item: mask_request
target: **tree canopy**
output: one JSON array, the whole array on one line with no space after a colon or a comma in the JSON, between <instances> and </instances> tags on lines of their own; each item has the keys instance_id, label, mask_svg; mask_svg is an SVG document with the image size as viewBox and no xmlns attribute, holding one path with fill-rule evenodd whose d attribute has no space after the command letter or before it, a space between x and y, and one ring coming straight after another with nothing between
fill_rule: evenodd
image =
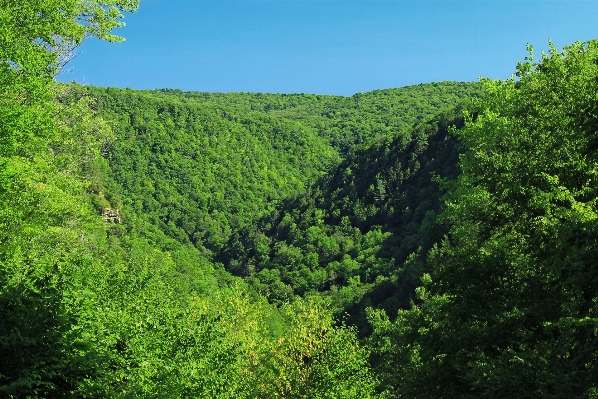
<instances>
[{"instance_id":1,"label":"tree canopy","mask_svg":"<svg viewBox=\"0 0 598 399\"><path fill-rule=\"evenodd\" d=\"M53 79L72 49L89 36L120 42L113 29L123 26L122 13L136 10L137 0L0 0L0 395L10 398L46 397L117 398L141 397L288 398L597 398L598 352L598 236L598 42L575 43L559 51L554 46L536 62L531 53L508 81L483 79L481 84L444 82L356 94L352 97L247 93L185 93L175 90L139 91L58 84Z\"/></svg>"},{"instance_id":2,"label":"tree canopy","mask_svg":"<svg viewBox=\"0 0 598 399\"><path fill-rule=\"evenodd\" d=\"M573 44L560 52L554 47L535 64L531 55L517 67L516 77L506 81L483 80L485 97L477 103L478 117L469 116L465 128L456 132L467 148L460 161L462 173L445 197L446 209L441 217L452 226L448 237L430 253L432 268L419 291L419 303L410 310L402 311L392 324L382 314L372 315L381 351L387 355L385 367L395 381L388 382L403 397L433 398L450 397L596 397L597 358L596 335L598 325L596 257L596 110L598 44L593 41Z\"/></svg>"}]
</instances>

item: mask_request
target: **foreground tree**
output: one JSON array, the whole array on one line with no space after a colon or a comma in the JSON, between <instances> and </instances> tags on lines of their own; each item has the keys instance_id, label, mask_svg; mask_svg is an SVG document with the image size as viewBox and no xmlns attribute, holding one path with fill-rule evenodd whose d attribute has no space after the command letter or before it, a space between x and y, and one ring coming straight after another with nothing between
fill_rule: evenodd
<instances>
[{"instance_id":1,"label":"foreground tree","mask_svg":"<svg viewBox=\"0 0 598 399\"><path fill-rule=\"evenodd\" d=\"M91 35L111 41L120 39L109 32L122 24L120 11L134 11L137 2L125 0L90 1L74 0L6 0L0 2L0 316L3 320L0 326L0 394L9 397L72 397L84 381L101 374L102 367L98 361L100 342L84 331L92 325L94 316L85 312L94 306L93 294L84 287L85 275L80 272L93 264L91 256L104 229L81 196L87 184L85 180L85 166L97 153L97 141L108 132L104 123L91 113L84 100L70 99L59 102L55 99L65 95L65 91L55 85L54 77L69 50Z\"/></svg>"},{"instance_id":2,"label":"foreground tree","mask_svg":"<svg viewBox=\"0 0 598 399\"><path fill-rule=\"evenodd\" d=\"M596 134L598 126L598 42L576 43L559 52L552 46L537 64L532 62L532 55L518 65L516 78L506 81L484 80L485 98L478 102L479 117L471 118L464 129L456 133L468 148L460 163L463 172L447 195L444 220L453 225L449 237L430 254L433 270L419 290L420 305L399 313L396 322L391 322L382 315L372 312L371 319L375 326L378 349L385 357L380 366L387 378L387 389L404 397L431 398L467 397L570 398L597 397L598 353L598 206L598 140Z\"/></svg>"},{"instance_id":3,"label":"foreground tree","mask_svg":"<svg viewBox=\"0 0 598 399\"><path fill-rule=\"evenodd\" d=\"M214 270L199 253L172 245L167 253L148 242L136 229L135 220L118 226L96 214L110 204L102 189L102 160L99 150L102 139L111 135L108 125L91 110L90 101L80 88L57 85L53 78L66 51L89 35L113 41L112 28L122 25L119 11L133 11L136 0L0 1L0 396L11 398L84 398L229 397L370 398L376 382L367 366L368 352L359 347L354 330L334 327L333 318L321 303L298 301L278 311L261 298L250 295L243 283L231 284L232 277L216 280Z\"/></svg>"}]
</instances>

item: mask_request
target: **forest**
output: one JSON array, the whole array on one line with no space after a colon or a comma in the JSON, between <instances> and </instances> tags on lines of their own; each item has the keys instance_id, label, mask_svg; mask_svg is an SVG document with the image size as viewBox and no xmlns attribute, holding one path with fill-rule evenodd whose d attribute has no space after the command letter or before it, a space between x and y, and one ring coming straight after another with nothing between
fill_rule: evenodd
<instances>
[{"instance_id":1,"label":"forest","mask_svg":"<svg viewBox=\"0 0 598 399\"><path fill-rule=\"evenodd\" d=\"M215 93L108 88L58 83L56 77L74 47L91 37L113 42L123 40L111 32L122 25L123 13L136 11L138 0L0 0L0 397L13 398L562 398L598 399L598 41L579 42L535 56L532 46L509 80L482 79L477 83L440 82L340 96L303 94Z\"/></svg>"}]
</instances>

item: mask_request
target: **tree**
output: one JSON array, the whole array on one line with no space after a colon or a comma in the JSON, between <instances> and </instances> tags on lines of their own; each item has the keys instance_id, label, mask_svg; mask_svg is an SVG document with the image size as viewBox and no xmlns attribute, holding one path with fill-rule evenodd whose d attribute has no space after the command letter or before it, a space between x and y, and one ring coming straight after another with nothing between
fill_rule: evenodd
<instances>
[{"instance_id":1,"label":"tree","mask_svg":"<svg viewBox=\"0 0 598 399\"><path fill-rule=\"evenodd\" d=\"M84 381L97 375L104 366L98 360L98 347L85 331L92 323L88 310L92 308L93 295L78 285L95 261L89 261L103 229L81 196L87 184L82 175L86 163L94 156L99 155L95 141L106 129L105 123L94 117L84 99L65 100L65 91L53 82L65 52L89 36L115 41L120 39L109 32L122 24L120 11L133 11L138 2L125 0L92 1L74 0L1 0L0 5L0 313L4 321L0 330L0 392L9 397L72 397Z\"/></svg>"},{"instance_id":2,"label":"tree","mask_svg":"<svg viewBox=\"0 0 598 399\"><path fill-rule=\"evenodd\" d=\"M559 53L553 45L537 64L529 57L517 67L516 78L505 81L483 80L486 96L477 103L479 117L470 116L465 128L457 133L468 149L460 162L462 173L445 198L446 209L442 218L452 225L448 238L429 255L434 268L419 289L419 305L400 313L392 324L380 314L372 314L380 352L389 356L381 368L396 381L388 380L388 386L403 397L433 398L454 397L555 397L595 397L597 393L598 354L598 272L594 264L597 257L598 187L596 180L598 155L596 135L598 100L598 42L574 43Z\"/></svg>"}]
</instances>

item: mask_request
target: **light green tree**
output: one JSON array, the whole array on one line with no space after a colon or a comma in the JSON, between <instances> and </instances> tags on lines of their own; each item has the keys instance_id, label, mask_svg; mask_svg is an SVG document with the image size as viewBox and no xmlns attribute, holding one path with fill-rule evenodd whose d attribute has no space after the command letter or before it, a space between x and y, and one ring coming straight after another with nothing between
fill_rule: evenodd
<instances>
[{"instance_id":1,"label":"light green tree","mask_svg":"<svg viewBox=\"0 0 598 399\"><path fill-rule=\"evenodd\" d=\"M0 2L0 315L3 321L0 327L0 392L5 397L73 397L89 379L102 374L98 340L90 337L91 325L100 326L86 310L93 308L94 294L80 284L85 278L84 270L91 270L94 263L92 255L105 234L102 226L81 196L88 183L84 177L85 164L97 155L97 141L108 132L105 124L90 111L85 99L65 99L66 91L55 84L54 77L69 50L91 35L111 41L120 39L109 32L122 24L120 11L133 11L137 3L131 1L8 0Z\"/></svg>"}]
</instances>

